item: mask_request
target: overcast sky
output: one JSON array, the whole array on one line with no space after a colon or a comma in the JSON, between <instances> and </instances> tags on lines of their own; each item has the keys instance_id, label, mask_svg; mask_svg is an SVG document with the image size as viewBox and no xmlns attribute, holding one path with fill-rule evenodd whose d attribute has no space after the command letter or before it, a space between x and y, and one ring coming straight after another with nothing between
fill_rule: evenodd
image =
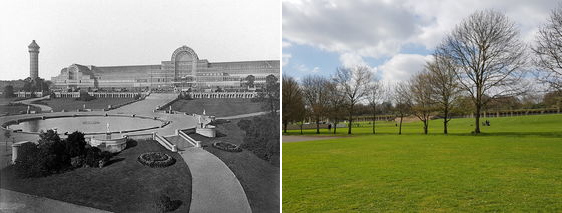
<instances>
[{"instance_id":1,"label":"overcast sky","mask_svg":"<svg viewBox=\"0 0 562 213\"><path fill-rule=\"evenodd\" d=\"M191 46L201 59L207 59L212 62L255 60L279 60L281 56L281 3L277 0L265 0L181 1L177 0L153 1L122 0L116 1L78 1L74 0L60 1L21 1L0 1L0 80L22 79L29 76L29 55L27 47L34 39L40 47L39 62L39 76L48 79L58 74L61 69L75 63L86 65L138 65L157 64L170 59L174 50L183 45Z\"/></svg>"},{"instance_id":2,"label":"overcast sky","mask_svg":"<svg viewBox=\"0 0 562 213\"><path fill-rule=\"evenodd\" d=\"M380 79L391 81L406 80L414 73L420 71L435 47L448 32L463 19L478 10L493 9L504 13L519 26L522 40L532 43L539 26L546 21L552 8L559 5L559 1L551 0L452 0L448 1L442 0L343 0L339 1L333 0L310 1L302 0L283 0L282 10L283 16L283 55L283 73L299 78L307 74L332 75L337 67L360 64L370 66Z\"/></svg>"}]
</instances>

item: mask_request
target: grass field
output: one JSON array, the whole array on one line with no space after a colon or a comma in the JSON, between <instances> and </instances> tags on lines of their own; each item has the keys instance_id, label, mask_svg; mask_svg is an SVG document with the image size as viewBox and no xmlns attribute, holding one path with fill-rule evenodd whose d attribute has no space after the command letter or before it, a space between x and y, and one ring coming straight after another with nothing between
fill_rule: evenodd
<instances>
[{"instance_id":1,"label":"grass field","mask_svg":"<svg viewBox=\"0 0 562 213\"><path fill-rule=\"evenodd\" d=\"M115 212L158 212L154 205L154 200L162 193L168 194L172 200L180 200L181 204L176 212L188 212L191 200L191 176L189 168L179 154L170 152L154 141L139 140L136 146L126 149L112 159L109 165L103 168L81 168L40 178L33 178L21 179L14 177L14 173L9 167L1 171L0 187L28 194L34 195ZM176 158L176 163L166 168L150 168L137 162L137 157L142 153L155 151L164 152Z\"/></svg>"},{"instance_id":2,"label":"grass field","mask_svg":"<svg viewBox=\"0 0 562 213\"><path fill-rule=\"evenodd\" d=\"M261 103L251 102L251 99L196 99L192 100L178 100L172 104L172 109L177 111L186 112L190 114L195 113L201 114L204 108L207 115L214 115L218 117L229 116L258 112L264 111L261 107Z\"/></svg>"},{"instance_id":3,"label":"grass field","mask_svg":"<svg viewBox=\"0 0 562 213\"><path fill-rule=\"evenodd\" d=\"M279 210L280 192L279 188L280 182L279 178L280 172L279 167L276 167L254 155L251 151L245 150L241 152L228 152L212 147L212 143L218 140L231 142L240 145L243 141L245 133L237 127L237 122L241 119L236 119L229 123L221 124L217 126L217 131L226 136L206 140L202 140L202 144L206 150L213 154L223 161L237 177L241 184L245 192L253 212L275 212Z\"/></svg>"},{"instance_id":4,"label":"grass field","mask_svg":"<svg viewBox=\"0 0 562 213\"><path fill-rule=\"evenodd\" d=\"M89 101L78 101L73 98L58 98L54 99L44 100L36 103L46 105L52 107L54 112L59 112L64 109L66 111L75 111L78 109L83 109L83 105L85 104L87 109L107 109L108 105L112 105L113 106L131 101L134 99L132 98L97 98L93 100Z\"/></svg>"},{"instance_id":5,"label":"grass field","mask_svg":"<svg viewBox=\"0 0 562 213\"><path fill-rule=\"evenodd\" d=\"M450 122L450 135L442 135L442 124L440 120L432 121L430 125L430 135L422 135L421 122L404 123L403 135L397 135L397 129L392 122L380 123L378 130L381 134L373 135L370 127L354 128L355 136L328 140L291 143L283 143L283 211L288 212L348 212L352 211L369 212L386 211L409 212L414 211L433 212L437 211L456 212L460 211L479 212L487 211L518 212L534 212L538 211L557 212L562 211L562 115L539 115L522 117L490 118L491 126L482 128L483 134L476 136L469 134L473 129L473 119L457 119ZM343 136L347 129L341 128L338 135ZM306 130L306 135L313 135L315 130ZM300 131L291 131L291 134L298 135ZM327 130L323 130L323 135L328 135Z\"/></svg>"}]
</instances>

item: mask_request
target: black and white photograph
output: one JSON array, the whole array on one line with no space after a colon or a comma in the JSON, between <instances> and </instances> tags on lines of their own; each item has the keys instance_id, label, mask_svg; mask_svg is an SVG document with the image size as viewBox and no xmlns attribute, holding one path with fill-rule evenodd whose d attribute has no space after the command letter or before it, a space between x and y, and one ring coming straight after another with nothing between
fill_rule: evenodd
<instances>
[{"instance_id":1,"label":"black and white photograph","mask_svg":"<svg viewBox=\"0 0 562 213\"><path fill-rule=\"evenodd\" d=\"M1 1L0 6L0 132L0 212L280 212L280 103L281 59L281 3L276 0L254 1L131 1Z\"/></svg>"}]
</instances>

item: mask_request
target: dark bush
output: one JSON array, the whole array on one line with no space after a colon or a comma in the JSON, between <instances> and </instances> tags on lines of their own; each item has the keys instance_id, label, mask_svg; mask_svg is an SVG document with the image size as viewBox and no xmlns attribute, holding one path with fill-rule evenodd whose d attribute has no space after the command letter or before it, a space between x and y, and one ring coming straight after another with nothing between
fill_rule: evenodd
<instances>
[{"instance_id":1,"label":"dark bush","mask_svg":"<svg viewBox=\"0 0 562 213\"><path fill-rule=\"evenodd\" d=\"M227 142L220 141L212 144L213 146L214 147L221 150L232 152L241 152L242 150L238 145Z\"/></svg>"},{"instance_id":2,"label":"dark bush","mask_svg":"<svg viewBox=\"0 0 562 213\"><path fill-rule=\"evenodd\" d=\"M174 164L176 160L172 157L164 153L156 152L150 152L148 153L144 153L140 155L137 159L141 164L152 167L166 167Z\"/></svg>"},{"instance_id":3,"label":"dark bush","mask_svg":"<svg viewBox=\"0 0 562 213\"><path fill-rule=\"evenodd\" d=\"M164 194L160 194L155 200L155 206L158 212L170 212L175 210L179 208L179 205L180 207L182 203L180 200L176 200L172 201L168 195Z\"/></svg>"},{"instance_id":4,"label":"dark bush","mask_svg":"<svg viewBox=\"0 0 562 213\"><path fill-rule=\"evenodd\" d=\"M96 99L96 97L95 96L91 96L91 95L84 91L81 91L80 93L80 97L79 97L74 100L81 101L90 101Z\"/></svg>"},{"instance_id":5,"label":"dark bush","mask_svg":"<svg viewBox=\"0 0 562 213\"><path fill-rule=\"evenodd\" d=\"M74 133L69 134L67 138L64 142L65 142L65 152L71 157L81 156L86 154L86 147L87 143L85 140L84 134L78 131L72 132Z\"/></svg>"},{"instance_id":6,"label":"dark bush","mask_svg":"<svg viewBox=\"0 0 562 213\"><path fill-rule=\"evenodd\" d=\"M85 165L86 165L90 167L98 167L99 165L99 160L103 159L102 158L101 155L101 151L99 148L95 147L91 147L86 150L85 163L84 161Z\"/></svg>"}]
</instances>

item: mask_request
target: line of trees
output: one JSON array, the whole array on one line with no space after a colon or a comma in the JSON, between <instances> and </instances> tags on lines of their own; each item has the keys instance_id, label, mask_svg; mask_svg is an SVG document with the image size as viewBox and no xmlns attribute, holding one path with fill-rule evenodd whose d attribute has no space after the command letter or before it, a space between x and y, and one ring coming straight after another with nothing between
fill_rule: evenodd
<instances>
[{"instance_id":1,"label":"line of trees","mask_svg":"<svg viewBox=\"0 0 562 213\"><path fill-rule=\"evenodd\" d=\"M399 122L398 134L401 134L402 120L408 116L414 116L422 122L423 133L427 134L430 120L436 118L443 119L443 133L448 134L448 124L453 115L471 110L475 117L474 134L480 133L480 115L491 106L503 103L517 102L518 97L533 97L529 92L530 70L534 70L539 82L545 83L552 89L544 97L544 103L552 99L556 106L560 107L562 88L562 8L554 9L547 23L540 28L535 46L528 45L521 40L516 24L501 12L490 10L477 11L460 22L441 42L435 49L433 56L420 71L414 75L407 81L390 84L376 79L370 68L365 66L339 67L333 76L329 77L314 75L305 76L299 82L291 77L283 76L283 127L285 132L289 123L300 123L301 127L304 120L313 121L316 125L316 133L320 133L319 128L320 122L327 119L336 124L342 120L347 120L348 134L352 134L353 116L358 114L357 110L366 107L374 121L380 108L390 105L388 113L392 113ZM375 122L372 122L372 133L376 133ZM530 56L529 49L535 54Z\"/></svg>"}]
</instances>

